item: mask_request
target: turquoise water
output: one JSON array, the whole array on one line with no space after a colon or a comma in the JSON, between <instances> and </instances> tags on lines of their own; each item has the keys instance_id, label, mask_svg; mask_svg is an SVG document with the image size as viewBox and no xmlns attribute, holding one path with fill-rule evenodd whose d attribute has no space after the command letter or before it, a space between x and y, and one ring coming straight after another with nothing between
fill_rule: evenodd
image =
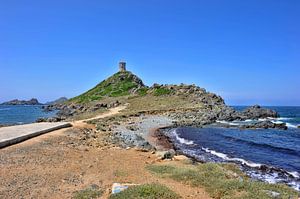
<instances>
[{"instance_id":1,"label":"turquoise water","mask_svg":"<svg viewBox=\"0 0 300 199\"><path fill-rule=\"evenodd\" d=\"M0 105L0 124L5 124L9 125L18 124L22 124L31 123L36 121L36 119L43 117L49 117L54 116L56 112L44 112L41 105L33 105L35 106L29 105L18 105L14 106L8 105Z\"/></svg>"}]
</instances>

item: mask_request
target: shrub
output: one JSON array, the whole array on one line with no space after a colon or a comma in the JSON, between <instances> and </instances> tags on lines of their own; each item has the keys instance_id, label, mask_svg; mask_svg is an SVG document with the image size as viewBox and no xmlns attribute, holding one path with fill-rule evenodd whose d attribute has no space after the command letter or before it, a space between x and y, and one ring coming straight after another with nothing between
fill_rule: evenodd
<instances>
[{"instance_id":1,"label":"shrub","mask_svg":"<svg viewBox=\"0 0 300 199\"><path fill-rule=\"evenodd\" d=\"M181 198L180 196L165 186L158 184L146 184L144 185L134 186L127 189L119 193L111 195L109 199L140 199L177 199Z\"/></svg>"},{"instance_id":2,"label":"shrub","mask_svg":"<svg viewBox=\"0 0 300 199\"><path fill-rule=\"evenodd\" d=\"M172 91L166 88L157 88L155 89L153 94L156 96L158 96L167 95L171 93Z\"/></svg>"},{"instance_id":3,"label":"shrub","mask_svg":"<svg viewBox=\"0 0 300 199\"><path fill-rule=\"evenodd\" d=\"M77 191L75 192L73 197L71 198L76 199L92 199L97 198L103 194L103 191L99 189L99 187L97 185L91 186L83 190Z\"/></svg>"}]
</instances>

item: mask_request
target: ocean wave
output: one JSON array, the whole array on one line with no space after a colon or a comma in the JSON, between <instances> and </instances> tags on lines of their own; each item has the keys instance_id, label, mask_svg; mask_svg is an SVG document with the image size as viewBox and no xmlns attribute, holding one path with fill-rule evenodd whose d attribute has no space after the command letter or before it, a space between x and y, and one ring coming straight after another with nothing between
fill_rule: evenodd
<instances>
[{"instance_id":1,"label":"ocean wave","mask_svg":"<svg viewBox=\"0 0 300 199\"><path fill-rule=\"evenodd\" d=\"M0 108L0 111L10 110L12 108Z\"/></svg>"},{"instance_id":2,"label":"ocean wave","mask_svg":"<svg viewBox=\"0 0 300 199\"><path fill-rule=\"evenodd\" d=\"M298 126L296 125L294 125L290 123L286 123L286 126L289 128L298 128Z\"/></svg>"},{"instance_id":3,"label":"ocean wave","mask_svg":"<svg viewBox=\"0 0 300 199\"><path fill-rule=\"evenodd\" d=\"M177 140L182 144L189 145L193 145L194 143L195 142L182 138L177 134L176 129L173 131L173 133L176 139Z\"/></svg>"},{"instance_id":4,"label":"ocean wave","mask_svg":"<svg viewBox=\"0 0 300 199\"><path fill-rule=\"evenodd\" d=\"M275 124L283 124L284 122L277 120L272 120L271 122Z\"/></svg>"},{"instance_id":5,"label":"ocean wave","mask_svg":"<svg viewBox=\"0 0 300 199\"><path fill-rule=\"evenodd\" d=\"M295 171L296 172L286 172L288 173L294 177L295 178L300 178L300 174L299 173Z\"/></svg>"},{"instance_id":6,"label":"ocean wave","mask_svg":"<svg viewBox=\"0 0 300 199\"><path fill-rule=\"evenodd\" d=\"M227 135L223 135L224 138L229 140L234 139L234 142L238 142L251 146L259 147L263 148L267 148L273 151L276 150L281 152L286 153L297 156L300 156L300 151L298 151L288 148L277 146L272 145L265 143L260 143L252 141L246 140L239 138L234 137Z\"/></svg>"},{"instance_id":7,"label":"ocean wave","mask_svg":"<svg viewBox=\"0 0 300 199\"><path fill-rule=\"evenodd\" d=\"M267 173L263 173L255 170L249 170L245 172L253 178L256 179L267 182L271 184L281 183L285 183L291 187L298 191L300 191L300 185L299 180L298 178L294 176L295 177L291 179L288 177L283 177L280 171L276 172ZM293 173L297 173L297 176L299 173L297 172L293 172L281 171L287 174Z\"/></svg>"},{"instance_id":8,"label":"ocean wave","mask_svg":"<svg viewBox=\"0 0 300 199\"><path fill-rule=\"evenodd\" d=\"M259 168L263 165L262 164L250 162L251 161L247 161L241 158L231 158L226 155L227 154L222 153L202 147L202 151L203 150L206 152L216 156L223 159L224 160L231 162L238 162L242 164L242 165L246 165L253 168Z\"/></svg>"},{"instance_id":9,"label":"ocean wave","mask_svg":"<svg viewBox=\"0 0 300 199\"><path fill-rule=\"evenodd\" d=\"M294 118L281 117L277 118L274 119L278 120L290 120Z\"/></svg>"},{"instance_id":10,"label":"ocean wave","mask_svg":"<svg viewBox=\"0 0 300 199\"><path fill-rule=\"evenodd\" d=\"M228 155L206 148L202 147L202 150L213 155L218 157L226 161L227 162L232 162L241 164L242 166L246 166L243 170L249 175L252 177L272 184L285 182L292 187L298 191L300 190L300 186L299 181L300 175L298 172L294 171L292 172L266 165L252 162L245 160L241 158L232 158L228 157ZM248 168L246 167L250 168L252 169L246 169Z\"/></svg>"}]
</instances>

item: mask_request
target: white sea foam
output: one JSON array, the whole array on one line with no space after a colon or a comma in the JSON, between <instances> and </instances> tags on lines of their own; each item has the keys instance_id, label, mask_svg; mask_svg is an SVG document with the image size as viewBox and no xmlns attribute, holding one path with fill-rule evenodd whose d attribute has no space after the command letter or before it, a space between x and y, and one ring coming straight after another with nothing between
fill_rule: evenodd
<instances>
[{"instance_id":1,"label":"white sea foam","mask_svg":"<svg viewBox=\"0 0 300 199\"><path fill-rule=\"evenodd\" d=\"M285 122L274 120L270 121L275 124L281 124Z\"/></svg>"},{"instance_id":2,"label":"white sea foam","mask_svg":"<svg viewBox=\"0 0 300 199\"><path fill-rule=\"evenodd\" d=\"M216 122L219 123L223 124L227 124L237 126L240 124L234 122L222 121L217 120Z\"/></svg>"},{"instance_id":3,"label":"white sea foam","mask_svg":"<svg viewBox=\"0 0 300 199\"><path fill-rule=\"evenodd\" d=\"M290 120L294 118L281 117L277 118L274 119L278 120Z\"/></svg>"},{"instance_id":4,"label":"white sea foam","mask_svg":"<svg viewBox=\"0 0 300 199\"><path fill-rule=\"evenodd\" d=\"M284 182L285 180L284 178L280 177L278 173L277 172L267 173L261 173L254 170L248 170L247 173L250 174L251 177L262 180L271 184L280 183ZM202 150L203 150L206 152L221 158L224 160L234 162L239 162L243 165L246 165L253 168L261 168L262 164L261 164L250 162L240 158L231 158L229 157L225 154L211 150L207 148L203 148L202 146ZM300 185L298 181L291 180L288 184L295 189L295 190L300 191ZM294 177L292 178L298 179L300 178L300 174L298 172L294 171L295 172L291 172L285 171L292 176Z\"/></svg>"},{"instance_id":5,"label":"white sea foam","mask_svg":"<svg viewBox=\"0 0 300 199\"><path fill-rule=\"evenodd\" d=\"M296 125L294 125L290 123L286 123L286 126L289 128L298 128L298 126Z\"/></svg>"},{"instance_id":6,"label":"white sea foam","mask_svg":"<svg viewBox=\"0 0 300 199\"><path fill-rule=\"evenodd\" d=\"M190 145L194 144L194 142L180 137L177 133L175 129L173 132L175 136L176 139L182 144Z\"/></svg>"},{"instance_id":7,"label":"white sea foam","mask_svg":"<svg viewBox=\"0 0 300 199\"><path fill-rule=\"evenodd\" d=\"M267 121L269 119L263 118L259 118L258 121Z\"/></svg>"},{"instance_id":8,"label":"white sea foam","mask_svg":"<svg viewBox=\"0 0 300 199\"><path fill-rule=\"evenodd\" d=\"M211 150L207 148L202 147L202 151L203 150L208 153L212 153L211 154L221 158L224 160L234 162L239 162L244 165L246 165L253 168L259 168L263 165L257 163L253 163L240 158L231 158L226 155L226 154L214 151L215 150Z\"/></svg>"},{"instance_id":9,"label":"white sea foam","mask_svg":"<svg viewBox=\"0 0 300 199\"><path fill-rule=\"evenodd\" d=\"M300 174L299 173L295 171L296 172L286 172L288 173L294 177L295 178L300 178Z\"/></svg>"}]
</instances>

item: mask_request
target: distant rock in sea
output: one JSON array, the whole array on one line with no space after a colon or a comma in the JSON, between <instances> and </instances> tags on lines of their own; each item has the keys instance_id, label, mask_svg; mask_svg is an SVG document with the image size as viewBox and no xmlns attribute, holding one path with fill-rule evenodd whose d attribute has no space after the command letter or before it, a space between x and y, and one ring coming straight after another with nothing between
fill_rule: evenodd
<instances>
[{"instance_id":1,"label":"distant rock in sea","mask_svg":"<svg viewBox=\"0 0 300 199\"><path fill-rule=\"evenodd\" d=\"M68 100L69 99L65 97L61 97L53 101L45 103L47 104L45 105L51 105L60 104Z\"/></svg>"},{"instance_id":2,"label":"distant rock in sea","mask_svg":"<svg viewBox=\"0 0 300 199\"><path fill-rule=\"evenodd\" d=\"M5 102L0 105L43 105L35 98L33 98L27 101L25 100L20 100L16 99L6 102Z\"/></svg>"}]
</instances>

